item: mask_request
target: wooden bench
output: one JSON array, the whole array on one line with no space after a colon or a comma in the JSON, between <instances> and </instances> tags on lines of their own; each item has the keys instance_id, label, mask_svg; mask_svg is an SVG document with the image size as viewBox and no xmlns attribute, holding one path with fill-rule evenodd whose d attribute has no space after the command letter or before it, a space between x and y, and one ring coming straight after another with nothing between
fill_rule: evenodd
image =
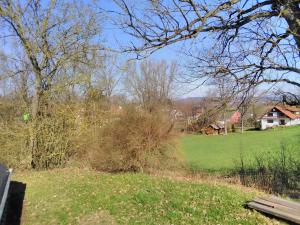
<instances>
[{"instance_id":1,"label":"wooden bench","mask_svg":"<svg viewBox=\"0 0 300 225\"><path fill-rule=\"evenodd\" d=\"M280 218L297 224L300 224L300 203L297 203L273 196L269 197L264 197L256 198L252 201L247 203L247 206L252 209Z\"/></svg>"}]
</instances>

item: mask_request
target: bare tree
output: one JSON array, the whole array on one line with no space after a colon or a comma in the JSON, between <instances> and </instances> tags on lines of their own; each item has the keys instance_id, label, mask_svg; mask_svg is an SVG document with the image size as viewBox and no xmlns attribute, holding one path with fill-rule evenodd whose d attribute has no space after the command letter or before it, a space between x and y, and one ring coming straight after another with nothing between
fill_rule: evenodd
<instances>
[{"instance_id":1,"label":"bare tree","mask_svg":"<svg viewBox=\"0 0 300 225\"><path fill-rule=\"evenodd\" d=\"M96 84L103 94L105 96L109 99L111 98L118 85L123 73L124 73L122 64L117 56L118 55L107 53L102 59L102 64L100 64L100 68L97 69L96 74Z\"/></svg>"},{"instance_id":2,"label":"bare tree","mask_svg":"<svg viewBox=\"0 0 300 225\"><path fill-rule=\"evenodd\" d=\"M281 101L282 103L286 103L290 105L299 106L300 104L300 98L299 89L293 90L286 91L288 90L283 90L279 89L274 92L274 94L277 98L276 99L277 101Z\"/></svg>"},{"instance_id":3,"label":"bare tree","mask_svg":"<svg viewBox=\"0 0 300 225\"><path fill-rule=\"evenodd\" d=\"M125 50L136 52L139 57L175 43L192 40L196 47L196 51L191 51L187 53L195 62L190 64L196 78L226 76L234 79L244 85L252 86L264 83L273 83L282 82L300 87L299 77L300 73L299 63L300 43L300 11L299 0L263 0L259 1L237 0L221 0L215 1L193 0L154 1L150 0L139 3L126 0L114 0L121 10L117 12L121 18L121 27L137 40Z\"/></svg>"},{"instance_id":4,"label":"bare tree","mask_svg":"<svg viewBox=\"0 0 300 225\"><path fill-rule=\"evenodd\" d=\"M244 133L244 127L245 117L249 109L255 102L256 101L255 96L255 92L256 92L254 88L249 91L243 93L241 97L240 95L238 106L240 112L241 128L241 132Z\"/></svg>"},{"instance_id":5,"label":"bare tree","mask_svg":"<svg viewBox=\"0 0 300 225\"><path fill-rule=\"evenodd\" d=\"M0 1L0 25L2 32L0 37L9 42L15 42L19 48L23 51L30 68L34 82L32 99L31 104L31 113L32 121L31 146L33 159L32 166L35 167L35 156L38 151L36 127L39 119L43 113L42 110L47 110L49 96L51 96L51 89L54 81L61 73L67 67L75 63L80 64L89 63L89 58L95 51L99 51L100 47L95 41L100 32L100 28L96 18L96 14L92 6L74 1L64 1L50 0L46 2L42 2L37 0L27 0L25 1L17 0L15 1ZM20 71L15 71L15 75ZM11 59L15 57L10 55Z\"/></svg>"},{"instance_id":6,"label":"bare tree","mask_svg":"<svg viewBox=\"0 0 300 225\"><path fill-rule=\"evenodd\" d=\"M215 100L217 104L217 107L221 112L224 125L225 134L226 136L228 132L227 123L227 119L228 121L227 114L228 110L232 105L239 90L238 85L234 83L234 81L226 79L227 78L221 77L223 78L217 78L212 81L211 84L215 86L214 97L215 95Z\"/></svg>"},{"instance_id":7,"label":"bare tree","mask_svg":"<svg viewBox=\"0 0 300 225\"><path fill-rule=\"evenodd\" d=\"M176 62L173 62L169 65L164 61L157 62L148 60L145 60L140 63L138 68L136 63L129 63L127 70L127 76L125 80L125 86L130 94L136 99L139 103L150 111L154 110L158 106L167 106L170 102L173 95L176 90L175 87L175 78L178 73L178 67Z\"/></svg>"}]
</instances>

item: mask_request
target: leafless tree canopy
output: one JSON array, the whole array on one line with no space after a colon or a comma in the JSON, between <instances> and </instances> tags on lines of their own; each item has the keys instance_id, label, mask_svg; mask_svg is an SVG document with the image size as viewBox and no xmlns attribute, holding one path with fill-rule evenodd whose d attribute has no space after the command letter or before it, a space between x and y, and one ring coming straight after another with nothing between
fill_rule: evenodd
<instances>
[{"instance_id":1,"label":"leafless tree canopy","mask_svg":"<svg viewBox=\"0 0 300 225\"><path fill-rule=\"evenodd\" d=\"M193 59L191 68L194 72L196 78L223 76L230 76L240 83L255 85L262 83L284 82L300 87L299 77L300 71L299 65L300 41L300 15L299 0L216 0L212 1L198 0L147 0L143 1L115 0L120 9L119 13L121 20L120 26L138 40L127 49L136 52L140 56L145 53L151 53L156 50L175 43L190 40L197 48L186 53Z\"/></svg>"},{"instance_id":2,"label":"leafless tree canopy","mask_svg":"<svg viewBox=\"0 0 300 225\"><path fill-rule=\"evenodd\" d=\"M70 71L80 66L94 63L94 60L102 48L100 43L98 42L100 33L100 19L93 6L86 3L74 1L54 0L41 1L37 0L22 0L8 1L4 0L0 2L0 27L1 29L0 40L7 45L1 49L8 57L7 61L9 65L7 75L12 78L20 75L17 83L23 91L24 99L27 103L31 117L30 142L30 147L32 155L32 166L37 167L41 160L41 152L47 148L42 146L45 140L40 130L43 120L48 127L45 116L50 117L50 101L51 97L58 92L58 88L63 86L63 78L68 78L68 75L74 75ZM28 86L28 80L32 81L30 86ZM31 91L31 98L27 95ZM9 66L11 62L13 66Z\"/></svg>"},{"instance_id":3,"label":"leafless tree canopy","mask_svg":"<svg viewBox=\"0 0 300 225\"><path fill-rule=\"evenodd\" d=\"M0 19L1 33L0 38L5 40L8 43L15 43L15 48L20 50L21 54L10 54L10 59L15 61L17 66L12 72L16 75L25 71L31 73L34 80L34 91L32 105L32 114L34 118L37 115L43 98L46 92L50 89L53 82L63 69L72 64L88 63L91 55L99 49L99 46L93 45L94 40L100 32L98 24L96 21L96 15L91 6L84 4L74 2L51 0L44 2L27 0L29 1L0 1Z\"/></svg>"},{"instance_id":4,"label":"leafless tree canopy","mask_svg":"<svg viewBox=\"0 0 300 225\"><path fill-rule=\"evenodd\" d=\"M140 63L139 67L134 63L129 63L127 70L127 76L125 81L125 85L128 91L138 102L151 111L158 106L167 106L170 102L176 91L175 86L175 79L178 74L178 67L176 62L172 62L169 66L165 61L160 61L158 62L149 60L145 60Z\"/></svg>"}]
</instances>

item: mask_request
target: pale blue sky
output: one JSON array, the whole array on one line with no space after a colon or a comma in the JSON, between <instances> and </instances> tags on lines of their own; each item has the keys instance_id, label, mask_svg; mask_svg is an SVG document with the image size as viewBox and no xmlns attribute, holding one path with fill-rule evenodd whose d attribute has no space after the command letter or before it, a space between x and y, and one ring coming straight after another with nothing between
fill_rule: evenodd
<instances>
[{"instance_id":1,"label":"pale blue sky","mask_svg":"<svg viewBox=\"0 0 300 225\"><path fill-rule=\"evenodd\" d=\"M117 27L110 23L108 19L103 26L103 33L106 44L110 47L114 49L119 49L120 47L128 45L132 40L132 38ZM181 67L182 73L186 73L184 66L187 62L186 57L180 53L183 47L188 45L188 41L184 43L179 43L169 46L163 48L153 53L149 58L160 60L162 59L168 61L176 60ZM194 97L203 96L211 88L207 85L203 85L198 88L194 88L200 84L198 83L194 83L190 85L185 85L181 89L178 97ZM100 7L104 8L104 9L113 11L117 10L115 3L109 0L104 0L101 2L100 0ZM125 58L133 58L136 56L127 54L122 56Z\"/></svg>"},{"instance_id":2,"label":"pale blue sky","mask_svg":"<svg viewBox=\"0 0 300 225\"><path fill-rule=\"evenodd\" d=\"M185 41L183 44L183 42L171 45L158 50L151 55L150 58L158 59L163 59L167 61L175 60L181 65L182 73L188 73L184 67L187 62L188 64L187 57L180 53L182 48L186 47L190 45L191 41ZM111 24L108 19L106 23L103 26L103 33L106 43L109 47L118 49L119 47L129 45L127 44L134 40L117 27ZM200 81L188 85L184 85L179 92L178 97L196 97L205 95L212 87L207 84L200 85ZM114 2L109 0L104 0L101 2L100 0L100 7L107 10L112 11L117 11L117 8ZM208 46L209 39L206 39L205 42L199 43ZM134 58L134 55L123 55L123 57L128 58ZM265 89L271 86L267 85L262 85L260 89Z\"/></svg>"},{"instance_id":3,"label":"pale blue sky","mask_svg":"<svg viewBox=\"0 0 300 225\"><path fill-rule=\"evenodd\" d=\"M131 37L115 26L110 23L107 15L102 15L108 19L104 18L102 26L103 26L103 32L102 34L107 46L114 49L118 49L122 46L127 45L132 41L133 41ZM163 59L167 61L175 60L183 66L187 62L186 57L180 53L181 49L184 45L189 45L189 41L186 42L172 45L159 50L152 54L150 57L156 59ZM194 88L200 84L194 83L193 85L188 85L181 91L179 95L186 97L195 96L199 96L203 95L208 91L209 87L205 84L197 89ZM109 10L113 10L113 11L117 9L116 5L110 0L100 0L98 5L102 8ZM14 47L10 46L9 43L0 43L0 44L4 45L6 50L11 51L15 51ZM124 55L123 53L122 58L126 59L135 57L132 55ZM206 40L206 42L202 42L199 44L207 45L210 40ZM182 66L182 73L187 73L187 71ZM93 0L85 0L91 2ZM283 84L279 86L284 86ZM261 88L265 88L264 86Z\"/></svg>"}]
</instances>

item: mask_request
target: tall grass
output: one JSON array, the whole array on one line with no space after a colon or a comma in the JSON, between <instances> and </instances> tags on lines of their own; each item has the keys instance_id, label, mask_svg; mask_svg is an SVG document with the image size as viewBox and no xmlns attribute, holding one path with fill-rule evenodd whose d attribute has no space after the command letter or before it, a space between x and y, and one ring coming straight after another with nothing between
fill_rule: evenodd
<instances>
[{"instance_id":1,"label":"tall grass","mask_svg":"<svg viewBox=\"0 0 300 225\"><path fill-rule=\"evenodd\" d=\"M252 159L247 159L241 154L239 166L237 170L242 184L248 186L254 186L266 190L270 192L283 193L300 193L300 153L298 145L292 144L282 143L280 149L272 154L257 154L252 157Z\"/></svg>"}]
</instances>

